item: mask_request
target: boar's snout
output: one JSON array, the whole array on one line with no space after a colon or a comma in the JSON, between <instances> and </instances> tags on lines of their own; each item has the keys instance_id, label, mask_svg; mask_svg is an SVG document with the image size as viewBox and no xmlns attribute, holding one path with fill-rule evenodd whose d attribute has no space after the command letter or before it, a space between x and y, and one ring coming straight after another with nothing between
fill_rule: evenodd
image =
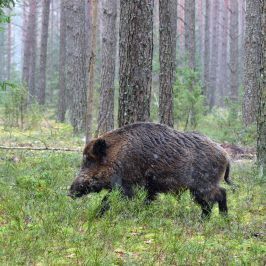
<instances>
[{"instance_id":1,"label":"boar's snout","mask_svg":"<svg viewBox=\"0 0 266 266\"><path fill-rule=\"evenodd\" d=\"M79 197L83 197L82 196L89 193L89 189L88 188L85 184L86 183L82 182L75 180L77 181L74 181L70 188L68 195L69 196L74 199Z\"/></svg>"}]
</instances>

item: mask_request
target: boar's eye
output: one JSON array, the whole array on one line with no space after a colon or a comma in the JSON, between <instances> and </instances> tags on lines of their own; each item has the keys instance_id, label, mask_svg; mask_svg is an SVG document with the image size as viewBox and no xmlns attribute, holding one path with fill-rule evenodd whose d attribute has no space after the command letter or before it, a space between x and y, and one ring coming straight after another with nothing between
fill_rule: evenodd
<instances>
[{"instance_id":1,"label":"boar's eye","mask_svg":"<svg viewBox=\"0 0 266 266\"><path fill-rule=\"evenodd\" d=\"M83 157L83 165L85 166L89 166L91 162L88 156L89 155L84 154Z\"/></svg>"}]
</instances>

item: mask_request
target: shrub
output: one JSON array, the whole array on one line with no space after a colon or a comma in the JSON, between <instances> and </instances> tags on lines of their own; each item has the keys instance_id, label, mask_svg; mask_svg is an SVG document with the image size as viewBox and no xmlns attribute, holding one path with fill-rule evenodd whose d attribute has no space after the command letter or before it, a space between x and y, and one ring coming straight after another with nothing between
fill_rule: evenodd
<instances>
[{"instance_id":1,"label":"shrub","mask_svg":"<svg viewBox=\"0 0 266 266\"><path fill-rule=\"evenodd\" d=\"M204 103L204 97L202 93L202 86L199 79L197 72L187 67L177 69L177 74L176 83L174 89L174 106L175 106L174 110L175 120L184 127L184 130L190 129L194 129L197 127L199 119L201 118L205 110Z\"/></svg>"},{"instance_id":2,"label":"shrub","mask_svg":"<svg viewBox=\"0 0 266 266\"><path fill-rule=\"evenodd\" d=\"M37 127L42 119L42 114L40 108L38 104L34 102L30 105L27 103L28 99L28 90L23 86L19 84L10 83L6 83L3 89L5 89L1 92L2 96L2 102L4 109L4 128L13 127L19 127L23 129L26 128L33 128Z\"/></svg>"}]
</instances>

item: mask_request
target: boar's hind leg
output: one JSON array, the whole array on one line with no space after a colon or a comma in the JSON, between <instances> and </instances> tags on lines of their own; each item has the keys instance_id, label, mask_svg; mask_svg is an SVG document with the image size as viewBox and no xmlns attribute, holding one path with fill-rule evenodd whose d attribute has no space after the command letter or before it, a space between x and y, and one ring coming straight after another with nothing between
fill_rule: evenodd
<instances>
[{"instance_id":1,"label":"boar's hind leg","mask_svg":"<svg viewBox=\"0 0 266 266\"><path fill-rule=\"evenodd\" d=\"M219 188L219 192L217 194L217 199L216 199L218 203L219 209L220 214L225 215L227 215L228 210L227 207L226 190L223 188Z\"/></svg>"},{"instance_id":2,"label":"boar's hind leg","mask_svg":"<svg viewBox=\"0 0 266 266\"><path fill-rule=\"evenodd\" d=\"M210 217L213 205L213 202L211 201L206 202L204 195L198 191L196 190L192 190L191 193L193 196L196 202L200 205L202 210L202 214L201 215L202 219L209 219Z\"/></svg>"}]
</instances>

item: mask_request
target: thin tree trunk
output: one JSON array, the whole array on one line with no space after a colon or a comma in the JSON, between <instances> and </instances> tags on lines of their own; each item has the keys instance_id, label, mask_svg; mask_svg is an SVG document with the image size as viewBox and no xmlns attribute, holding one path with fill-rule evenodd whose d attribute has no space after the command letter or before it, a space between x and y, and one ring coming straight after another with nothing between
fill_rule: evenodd
<instances>
[{"instance_id":1,"label":"thin tree trunk","mask_svg":"<svg viewBox=\"0 0 266 266\"><path fill-rule=\"evenodd\" d=\"M175 79L176 61L176 43L177 23L176 19L177 13L177 0L172 0L165 2L164 0L160 0L159 2L160 36L160 45L159 49L160 65L160 77L159 100L159 115L160 123L166 124L173 127L174 123L173 112L173 88Z\"/></svg>"},{"instance_id":2,"label":"thin tree trunk","mask_svg":"<svg viewBox=\"0 0 266 266\"><path fill-rule=\"evenodd\" d=\"M66 20L67 24L66 31L66 78L67 94L70 97L69 102L71 101L70 106L70 119L75 133L79 133L85 129L86 119L86 73L86 55L85 32L85 2L81 1L77 1L65 0L65 4L67 15Z\"/></svg>"},{"instance_id":3,"label":"thin tree trunk","mask_svg":"<svg viewBox=\"0 0 266 266\"><path fill-rule=\"evenodd\" d=\"M238 98L238 51L238 0L231 0L230 9L230 63L229 67L230 71L230 97L232 101L236 101Z\"/></svg>"},{"instance_id":4,"label":"thin tree trunk","mask_svg":"<svg viewBox=\"0 0 266 266\"><path fill-rule=\"evenodd\" d=\"M87 143L91 139L92 133L93 110L93 106L94 100L93 101L94 93L95 74L96 56L97 35L98 13L98 0L91 0L92 2L92 21L91 42L90 53L88 69L88 79L87 100L87 109L86 136L86 141Z\"/></svg>"},{"instance_id":5,"label":"thin tree trunk","mask_svg":"<svg viewBox=\"0 0 266 266\"><path fill-rule=\"evenodd\" d=\"M261 76L260 83L258 89L258 95L257 97L258 101L257 124L257 154L258 163L260 167L260 172L261 176L266 177L266 89L265 91L266 85L266 46L265 42L266 36L266 0L259 2L260 8L260 16L261 24L259 28L261 29L260 38L260 47L258 47L257 53L260 54L260 78ZM258 67L255 68L258 70Z\"/></svg>"},{"instance_id":6,"label":"thin tree trunk","mask_svg":"<svg viewBox=\"0 0 266 266\"><path fill-rule=\"evenodd\" d=\"M118 124L121 126L139 121L148 121L150 116L150 101L151 95L152 73L153 36L153 0L148 0L144 1L140 0L135 0L129 1L125 0L121 0L120 5L120 40L119 44L120 58L120 82L119 103Z\"/></svg>"},{"instance_id":7,"label":"thin tree trunk","mask_svg":"<svg viewBox=\"0 0 266 266\"><path fill-rule=\"evenodd\" d=\"M228 70L227 72L228 61L227 56L228 58L228 33L229 29L228 24L229 26L228 19L228 8L229 8L228 4L228 0L224 0L224 2L222 12L222 30L221 34L222 40L220 60L219 66L220 68L219 91L219 95L220 97L219 102L220 106L224 106L224 98L226 94L228 85Z\"/></svg>"},{"instance_id":8,"label":"thin tree trunk","mask_svg":"<svg viewBox=\"0 0 266 266\"><path fill-rule=\"evenodd\" d=\"M238 63L239 67L238 82L239 86L241 86L243 85L244 75L244 71L245 53L245 4L246 0L239 0L239 8L238 12L239 16L239 36L238 40L239 52L239 56Z\"/></svg>"},{"instance_id":9,"label":"thin tree trunk","mask_svg":"<svg viewBox=\"0 0 266 266\"><path fill-rule=\"evenodd\" d=\"M5 44L5 40L4 31L0 31L0 46L3 51L3 49ZM5 65L4 62L4 54L2 51L0 54L0 66L4 66ZM1 67L0 70L0 81L3 81L5 77L3 76L5 76L4 73L4 67Z\"/></svg>"},{"instance_id":10,"label":"thin tree trunk","mask_svg":"<svg viewBox=\"0 0 266 266\"><path fill-rule=\"evenodd\" d=\"M158 107L159 109L159 100L157 96L158 94L159 96L159 83L160 78L159 71L160 71L159 66L160 65L159 60L159 46L160 48L159 41L159 0L154 0L153 21L153 61L152 74L152 78L151 101L153 100L153 104L151 108L153 108L153 112L157 114L159 112Z\"/></svg>"},{"instance_id":11,"label":"thin tree trunk","mask_svg":"<svg viewBox=\"0 0 266 266\"><path fill-rule=\"evenodd\" d=\"M12 57L12 27L11 23L8 23L8 32L7 49L7 80L10 80L11 78L11 73ZM10 17L11 13L9 10L9 15Z\"/></svg>"},{"instance_id":12,"label":"thin tree trunk","mask_svg":"<svg viewBox=\"0 0 266 266\"><path fill-rule=\"evenodd\" d=\"M185 18L185 0L178 0L177 16L178 20L177 38L178 42L178 55L177 66L179 67L183 67L184 65L185 46L185 22L184 24Z\"/></svg>"},{"instance_id":13,"label":"thin tree trunk","mask_svg":"<svg viewBox=\"0 0 266 266\"><path fill-rule=\"evenodd\" d=\"M219 16L220 12L219 13L220 4L219 6L220 0L213 0L214 6L213 4L213 8L212 35L212 43L211 56L210 61L211 59L210 68L210 81L209 100L209 104L211 109L215 104L216 97L217 83L217 79L218 61L218 57L219 49L218 51L219 43L219 23L218 25L219 20Z\"/></svg>"},{"instance_id":14,"label":"thin tree trunk","mask_svg":"<svg viewBox=\"0 0 266 266\"><path fill-rule=\"evenodd\" d=\"M29 87L29 91L30 99L29 97L30 103L34 98L35 100L37 95L36 92L35 84L36 66L36 61L37 35L37 30L36 32L37 26L37 22L36 18L37 12L37 5L36 0L32 0L32 6L31 5L30 8L29 18L28 21L30 25L30 31L28 32L30 36L31 52L30 62L29 75L29 81L28 85ZM32 7L32 11L31 12L31 7Z\"/></svg>"},{"instance_id":15,"label":"thin tree trunk","mask_svg":"<svg viewBox=\"0 0 266 266\"><path fill-rule=\"evenodd\" d=\"M36 0L30 0L29 7L29 11L27 21L27 26L24 46L23 65L23 67L22 80L29 90L29 102L33 102L32 101L35 97L35 78L36 56L36 11L37 7Z\"/></svg>"},{"instance_id":16,"label":"thin tree trunk","mask_svg":"<svg viewBox=\"0 0 266 266\"><path fill-rule=\"evenodd\" d=\"M205 14L205 29L204 48L204 89L203 94L204 94L206 98L210 90L209 85L210 87L210 70L209 66L210 62L210 17L211 13L210 4L210 0L206 0L206 4L205 9L206 7Z\"/></svg>"},{"instance_id":17,"label":"thin tree trunk","mask_svg":"<svg viewBox=\"0 0 266 266\"><path fill-rule=\"evenodd\" d=\"M198 63L196 59L196 69L202 70L202 69L204 62L204 33L203 14L203 0L199 0L198 2L197 0L197 6L196 10L197 14L196 16L197 18L196 23L198 30L197 28L196 35L196 58L198 57ZM202 71L200 71L200 78L203 82L204 80L204 72Z\"/></svg>"},{"instance_id":18,"label":"thin tree trunk","mask_svg":"<svg viewBox=\"0 0 266 266\"><path fill-rule=\"evenodd\" d=\"M246 15L245 51L244 84L245 91L243 105L243 118L245 125L252 124L250 123L255 122L257 112L256 108L257 102L257 91L259 86L260 80L260 72L259 72L261 56L258 52L259 48L261 45L261 19L260 15L261 9L261 0L247 0Z\"/></svg>"},{"instance_id":19,"label":"thin tree trunk","mask_svg":"<svg viewBox=\"0 0 266 266\"><path fill-rule=\"evenodd\" d=\"M35 17L34 19L36 8L36 0L30 0L28 14L25 15L23 24L25 27L24 31L25 31L24 47L23 56L23 64L22 77L22 81L28 88L29 86L29 80L30 66L32 54L32 36L34 35L33 28L35 28L36 27L32 24L35 24Z\"/></svg>"},{"instance_id":20,"label":"thin tree trunk","mask_svg":"<svg viewBox=\"0 0 266 266\"><path fill-rule=\"evenodd\" d=\"M188 66L193 70L195 70L196 64L196 49L195 30L195 0L186 0L185 3L185 45L186 55L188 59Z\"/></svg>"},{"instance_id":21,"label":"thin tree trunk","mask_svg":"<svg viewBox=\"0 0 266 266\"><path fill-rule=\"evenodd\" d=\"M59 69L59 88L58 109L58 120L59 122L63 122L65 121L66 107L66 96L67 92L66 87L66 77L65 73L66 67L66 12L65 1L61 1L60 6L60 49L59 62L60 60Z\"/></svg>"},{"instance_id":22,"label":"thin tree trunk","mask_svg":"<svg viewBox=\"0 0 266 266\"><path fill-rule=\"evenodd\" d=\"M48 31L49 21L50 1L51 0L43 0L42 5L42 20L41 41L40 62L39 84L38 97L38 101L40 104L44 104L45 102L46 80L46 72L47 52Z\"/></svg>"},{"instance_id":23,"label":"thin tree trunk","mask_svg":"<svg viewBox=\"0 0 266 266\"><path fill-rule=\"evenodd\" d=\"M102 44L102 60L101 81L100 100L100 104L98 124L98 128L97 133L101 134L111 130L114 128L114 94L115 90L114 85L115 73L116 51L117 41L116 36L117 4L117 0L104 0L102 8L103 12L103 21Z\"/></svg>"}]
</instances>

